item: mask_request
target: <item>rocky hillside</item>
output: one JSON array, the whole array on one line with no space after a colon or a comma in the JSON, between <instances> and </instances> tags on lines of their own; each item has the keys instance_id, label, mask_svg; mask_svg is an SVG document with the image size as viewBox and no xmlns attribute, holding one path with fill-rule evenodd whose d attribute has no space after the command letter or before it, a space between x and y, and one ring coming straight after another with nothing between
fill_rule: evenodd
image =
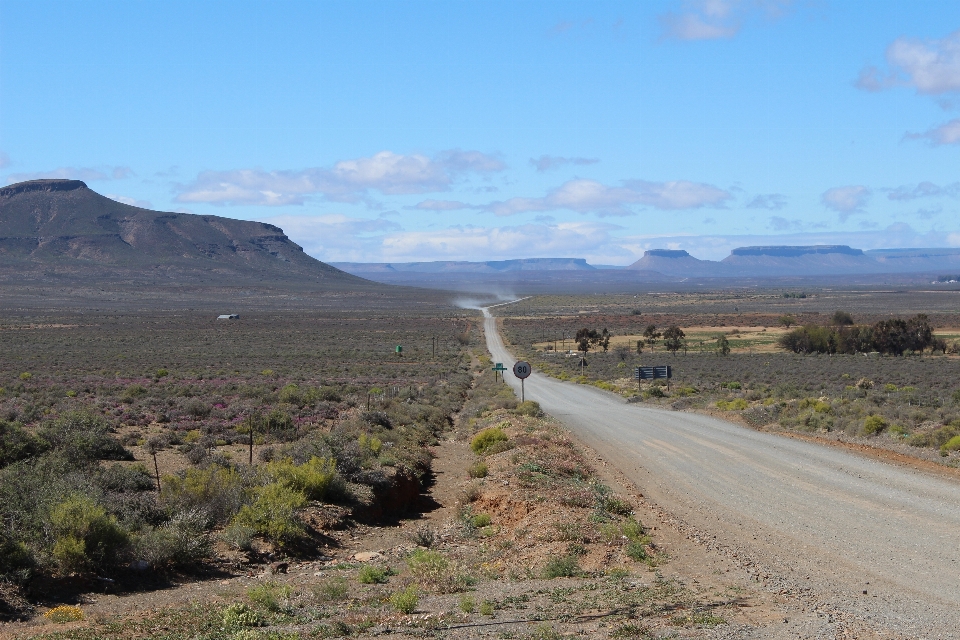
<instances>
[{"instance_id":1,"label":"rocky hillside","mask_svg":"<svg viewBox=\"0 0 960 640\"><path fill-rule=\"evenodd\" d=\"M366 288L372 284L310 257L278 227L264 223L182 213L159 212L123 204L100 195L78 180L34 180L0 188L0 273L85 278L115 278L166 282L242 284L282 281L334 289Z\"/></svg>"}]
</instances>

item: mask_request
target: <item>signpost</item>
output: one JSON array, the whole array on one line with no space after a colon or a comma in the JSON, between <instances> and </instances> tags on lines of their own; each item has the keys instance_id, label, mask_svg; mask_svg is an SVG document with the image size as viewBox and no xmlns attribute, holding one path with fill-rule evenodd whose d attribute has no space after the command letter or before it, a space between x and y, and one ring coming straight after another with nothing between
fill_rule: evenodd
<instances>
[{"instance_id":1,"label":"signpost","mask_svg":"<svg viewBox=\"0 0 960 640\"><path fill-rule=\"evenodd\" d=\"M495 371L495 379L497 379L497 376L502 376L507 369L503 364L499 362L491 369Z\"/></svg>"},{"instance_id":2,"label":"signpost","mask_svg":"<svg viewBox=\"0 0 960 640\"><path fill-rule=\"evenodd\" d=\"M638 382L638 390L641 380L667 379L669 389L669 381L672 377L672 367L668 365L663 366L647 366L635 367L634 373L634 377Z\"/></svg>"},{"instance_id":3,"label":"signpost","mask_svg":"<svg viewBox=\"0 0 960 640\"><path fill-rule=\"evenodd\" d=\"M513 371L514 375L521 380L521 402L525 402L525 396L524 381L532 372L532 367L527 361L519 361L514 364Z\"/></svg>"}]
</instances>

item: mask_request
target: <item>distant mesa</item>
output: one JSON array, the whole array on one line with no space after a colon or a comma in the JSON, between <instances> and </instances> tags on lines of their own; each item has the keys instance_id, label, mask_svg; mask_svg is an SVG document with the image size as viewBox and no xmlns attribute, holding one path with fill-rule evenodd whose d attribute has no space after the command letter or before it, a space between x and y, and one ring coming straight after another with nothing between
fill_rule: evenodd
<instances>
[{"instance_id":1,"label":"distant mesa","mask_svg":"<svg viewBox=\"0 0 960 640\"><path fill-rule=\"evenodd\" d=\"M493 261L442 261L399 263L331 263L332 265L349 273L359 274L390 273L446 273L469 274L488 274L535 271L592 271L596 268L588 264L585 259L569 258L530 258Z\"/></svg>"},{"instance_id":2,"label":"distant mesa","mask_svg":"<svg viewBox=\"0 0 960 640\"><path fill-rule=\"evenodd\" d=\"M700 260L682 250L654 249L645 251L644 256L626 269L656 271L669 276L685 278L759 278L828 275L833 276L894 273L934 272L960 268L960 248L926 249L890 249L866 251L843 245L780 246L752 246L735 248L722 261Z\"/></svg>"},{"instance_id":3,"label":"distant mesa","mask_svg":"<svg viewBox=\"0 0 960 640\"><path fill-rule=\"evenodd\" d=\"M645 251L644 257L650 256L652 258L660 257L665 258L676 258L693 257L685 250L654 249Z\"/></svg>"},{"instance_id":4,"label":"distant mesa","mask_svg":"<svg viewBox=\"0 0 960 640\"><path fill-rule=\"evenodd\" d=\"M810 246L756 246L736 248L731 251L731 256L761 256L784 257L796 257L810 255L838 254L860 256L864 254L862 250L843 245L814 245Z\"/></svg>"},{"instance_id":5,"label":"distant mesa","mask_svg":"<svg viewBox=\"0 0 960 640\"><path fill-rule=\"evenodd\" d=\"M39 278L72 278L90 281L108 279L147 281L160 284L197 283L234 286L255 283L283 282L300 284L313 283L314 288L368 288L377 285L346 273L309 256L278 227L265 223L186 213L159 212L123 204L96 193L79 180L33 180L0 188L0 275L7 273L23 278L32 274Z\"/></svg>"}]
</instances>

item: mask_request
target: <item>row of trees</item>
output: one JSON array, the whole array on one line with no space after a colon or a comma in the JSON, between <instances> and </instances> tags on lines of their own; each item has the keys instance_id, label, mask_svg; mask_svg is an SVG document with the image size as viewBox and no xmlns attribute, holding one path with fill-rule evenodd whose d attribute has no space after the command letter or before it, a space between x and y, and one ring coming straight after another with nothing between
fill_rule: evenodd
<instances>
[{"instance_id":1,"label":"row of trees","mask_svg":"<svg viewBox=\"0 0 960 640\"><path fill-rule=\"evenodd\" d=\"M656 344L658 340L662 338L665 349L674 353L686 348L684 331L677 326L671 326L661 332L657 329L656 325L651 324L646 327L643 333L645 340L638 340L636 344L637 354L642 354L644 346ZM607 352L612 334L605 328L599 332L593 329L581 328L577 332L574 339L579 350L586 353L593 347L598 347Z\"/></svg>"},{"instance_id":2,"label":"row of trees","mask_svg":"<svg viewBox=\"0 0 960 640\"><path fill-rule=\"evenodd\" d=\"M780 347L795 353L805 353L850 354L872 352L902 356L907 350L921 353L925 350L946 352L947 346L945 341L935 337L927 315L919 314L907 320L893 319L880 321L871 326L839 323L829 327L810 325L799 327L783 335L778 342Z\"/></svg>"}]
</instances>

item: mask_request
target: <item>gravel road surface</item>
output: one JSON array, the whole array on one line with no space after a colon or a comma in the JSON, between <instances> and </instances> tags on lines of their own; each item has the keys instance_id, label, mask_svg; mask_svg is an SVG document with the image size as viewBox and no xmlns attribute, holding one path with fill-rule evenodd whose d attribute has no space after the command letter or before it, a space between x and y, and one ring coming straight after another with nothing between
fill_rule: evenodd
<instances>
[{"instance_id":1,"label":"gravel road surface","mask_svg":"<svg viewBox=\"0 0 960 640\"><path fill-rule=\"evenodd\" d=\"M960 638L960 482L860 457L842 450L755 431L703 415L641 407L590 386L562 382L535 372L525 383L526 399L534 400L635 483L648 498L698 531L708 544L734 555L756 571L758 581L767 588L805 594L811 611L822 615L808 616L777 637L831 637L829 611L841 612L867 622L884 636L919 638ZM484 309L486 341L494 360L511 369L516 359L506 350L489 309ZM520 382L509 371L504 378L519 394Z\"/></svg>"}]
</instances>

